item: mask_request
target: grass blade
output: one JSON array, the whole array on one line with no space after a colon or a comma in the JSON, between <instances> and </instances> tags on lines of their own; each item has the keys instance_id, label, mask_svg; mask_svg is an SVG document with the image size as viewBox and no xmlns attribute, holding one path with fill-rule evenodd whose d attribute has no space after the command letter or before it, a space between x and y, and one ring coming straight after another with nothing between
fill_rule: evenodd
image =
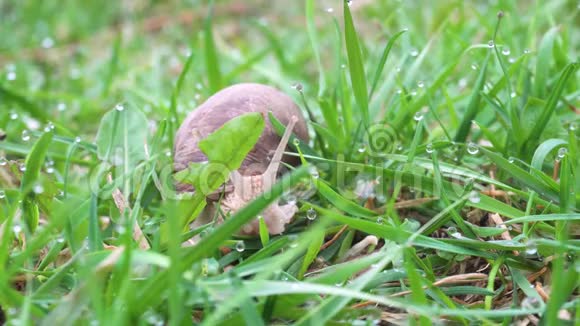
<instances>
[{"instance_id":1,"label":"grass blade","mask_svg":"<svg viewBox=\"0 0 580 326\"><path fill-rule=\"evenodd\" d=\"M362 115L362 120L365 126L368 126L370 122L370 118L368 108L368 98L366 77L362 57L362 53L360 48L359 41L354 25L349 6L348 1L344 1L345 40L349 65L350 74L353 91L357 104Z\"/></svg>"}]
</instances>

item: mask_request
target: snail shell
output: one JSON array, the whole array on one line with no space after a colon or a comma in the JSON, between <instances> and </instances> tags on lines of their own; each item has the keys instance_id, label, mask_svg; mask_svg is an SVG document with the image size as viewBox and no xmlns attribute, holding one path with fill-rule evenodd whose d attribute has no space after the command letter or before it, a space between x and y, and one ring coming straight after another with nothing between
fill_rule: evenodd
<instances>
[{"instance_id":1,"label":"snail shell","mask_svg":"<svg viewBox=\"0 0 580 326\"><path fill-rule=\"evenodd\" d=\"M176 172L186 169L192 162L204 162L208 160L204 153L198 148L198 142L203 139L233 118L246 113L257 112L267 115L270 111L283 124L287 126L293 116L298 118L293 131L297 137L304 141L308 141L308 133L306 123L299 108L289 96L272 87L255 83L243 83L228 87L216 93L188 115L178 130L175 138L174 151L174 168ZM264 173L269 165L273 153L280 142L281 138L274 130L267 117L264 130L257 143L244 160L238 172L242 175L256 175ZM181 192L194 190L191 185L177 184L176 189ZM298 163L295 157L284 156L282 160L287 163L292 164ZM231 186L226 188L226 192L231 191Z\"/></svg>"}]
</instances>

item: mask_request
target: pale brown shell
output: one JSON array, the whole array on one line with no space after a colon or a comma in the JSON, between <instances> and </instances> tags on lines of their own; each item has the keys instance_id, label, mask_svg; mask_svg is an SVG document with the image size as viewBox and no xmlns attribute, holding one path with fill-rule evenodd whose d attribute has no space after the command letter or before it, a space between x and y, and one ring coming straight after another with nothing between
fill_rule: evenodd
<instances>
[{"instance_id":1,"label":"pale brown shell","mask_svg":"<svg viewBox=\"0 0 580 326\"><path fill-rule=\"evenodd\" d=\"M190 163L207 161L207 157L198 147L198 142L203 139L233 118L249 112L259 112L265 114L266 126L257 143L242 163L239 172L244 175L254 175L263 173L269 165L271 156L282 138L274 130L267 116L268 112L272 111L273 115L285 125L289 123L291 117L295 115L299 119L293 130L297 137L304 141L308 141L308 133L306 123L299 108L289 96L272 87L254 83L243 83L228 87L216 93L188 115L178 130L175 138L174 151L174 171L180 171L188 167ZM179 184L176 186L178 191L193 191L192 186ZM297 161L289 156L284 156L283 161L290 163Z\"/></svg>"}]
</instances>

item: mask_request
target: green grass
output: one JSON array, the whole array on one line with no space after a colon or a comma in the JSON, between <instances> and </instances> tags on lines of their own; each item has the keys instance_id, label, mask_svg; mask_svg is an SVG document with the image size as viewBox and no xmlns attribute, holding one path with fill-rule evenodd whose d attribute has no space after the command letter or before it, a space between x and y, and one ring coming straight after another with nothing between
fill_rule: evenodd
<instances>
[{"instance_id":1,"label":"green grass","mask_svg":"<svg viewBox=\"0 0 580 326\"><path fill-rule=\"evenodd\" d=\"M101 1L0 1L0 136L0 214L0 323L62 325L300 324L305 325L371 324L401 320L422 325L447 321L457 324L512 324L525 319L545 325L580 324L579 269L580 241L580 157L578 145L580 11L573 1L491 1L487 3L455 1L373 1L333 2L331 8L310 0L298 3L212 1L116 2L103 7ZM186 197L173 193L171 153L176 129L187 114L222 87L240 82L258 82L274 86L292 96L308 118L312 139L309 143L289 141L304 164L222 224L191 230L184 226L205 206L201 194ZM212 161L226 162L227 171L236 168L263 126L262 118L250 115L233 122L203 144ZM260 237L239 237L234 234L275 199L297 197L300 210L283 235L268 235L262 223ZM350 256L357 243L370 234L380 241ZM205 167L195 165L184 178L195 184ZM201 234L199 245L185 248L180 243ZM212 175L209 190L216 189L226 176ZM279 134L285 128L270 116ZM136 222L144 236L133 231Z\"/></svg>"}]
</instances>

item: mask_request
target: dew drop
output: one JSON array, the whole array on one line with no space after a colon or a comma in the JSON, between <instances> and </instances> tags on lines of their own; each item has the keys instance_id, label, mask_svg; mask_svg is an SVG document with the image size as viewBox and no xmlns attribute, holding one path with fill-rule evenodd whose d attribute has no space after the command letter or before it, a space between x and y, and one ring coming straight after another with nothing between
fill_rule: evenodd
<instances>
[{"instance_id":1,"label":"dew drop","mask_svg":"<svg viewBox=\"0 0 580 326\"><path fill-rule=\"evenodd\" d=\"M6 197L6 194L4 190L0 190L0 199L2 199Z\"/></svg>"},{"instance_id":2,"label":"dew drop","mask_svg":"<svg viewBox=\"0 0 580 326\"><path fill-rule=\"evenodd\" d=\"M25 141L26 142L30 140L30 135L28 131L29 130L23 130L21 136L22 141Z\"/></svg>"},{"instance_id":3,"label":"dew drop","mask_svg":"<svg viewBox=\"0 0 580 326\"><path fill-rule=\"evenodd\" d=\"M569 125L568 129L570 130L568 131L575 131L577 128L577 126L575 122L571 122Z\"/></svg>"},{"instance_id":4,"label":"dew drop","mask_svg":"<svg viewBox=\"0 0 580 326\"><path fill-rule=\"evenodd\" d=\"M313 208L309 208L311 209L308 209L306 216L308 220L313 220L317 218L317 214L316 210L313 209Z\"/></svg>"},{"instance_id":5,"label":"dew drop","mask_svg":"<svg viewBox=\"0 0 580 326\"><path fill-rule=\"evenodd\" d=\"M74 143L80 143L81 141L81 137L77 136L74 141L76 142Z\"/></svg>"},{"instance_id":6,"label":"dew drop","mask_svg":"<svg viewBox=\"0 0 580 326\"><path fill-rule=\"evenodd\" d=\"M329 7L329 8L326 9L326 12L330 14L334 12L334 9Z\"/></svg>"},{"instance_id":7,"label":"dew drop","mask_svg":"<svg viewBox=\"0 0 580 326\"><path fill-rule=\"evenodd\" d=\"M25 172L26 170L26 165L23 163L22 162L19 166L19 169L21 172Z\"/></svg>"},{"instance_id":8,"label":"dew drop","mask_svg":"<svg viewBox=\"0 0 580 326\"><path fill-rule=\"evenodd\" d=\"M510 54L511 52L509 48L508 47L504 47L502 50L502 54L505 56L511 55Z\"/></svg>"},{"instance_id":9,"label":"dew drop","mask_svg":"<svg viewBox=\"0 0 580 326\"><path fill-rule=\"evenodd\" d=\"M511 98L515 98L517 96L516 92L511 92L510 96Z\"/></svg>"},{"instance_id":10,"label":"dew drop","mask_svg":"<svg viewBox=\"0 0 580 326\"><path fill-rule=\"evenodd\" d=\"M67 106L65 103L58 103L57 106L57 110L60 112L64 112L66 110Z\"/></svg>"},{"instance_id":11,"label":"dew drop","mask_svg":"<svg viewBox=\"0 0 580 326\"><path fill-rule=\"evenodd\" d=\"M537 254L538 250L536 243L533 241L529 241L526 243L526 247L525 252L527 255L533 255Z\"/></svg>"},{"instance_id":12,"label":"dew drop","mask_svg":"<svg viewBox=\"0 0 580 326\"><path fill-rule=\"evenodd\" d=\"M557 154L557 158L561 159L565 158L564 157L567 153L568 152L567 148L563 147L562 147L558 150Z\"/></svg>"},{"instance_id":13,"label":"dew drop","mask_svg":"<svg viewBox=\"0 0 580 326\"><path fill-rule=\"evenodd\" d=\"M352 6L353 0L347 0L347 4L350 8L351 4Z\"/></svg>"},{"instance_id":14,"label":"dew drop","mask_svg":"<svg viewBox=\"0 0 580 326\"><path fill-rule=\"evenodd\" d=\"M294 138L293 142L294 146L299 146L300 144L300 140L298 138Z\"/></svg>"},{"instance_id":15,"label":"dew drop","mask_svg":"<svg viewBox=\"0 0 580 326\"><path fill-rule=\"evenodd\" d=\"M468 199L470 202L475 203L479 203L481 200L479 193L476 191L471 191L469 194Z\"/></svg>"},{"instance_id":16,"label":"dew drop","mask_svg":"<svg viewBox=\"0 0 580 326\"><path fill-rule=\"evenodd\" d=\"M378 217L376 220L377 225L378 224L382 224L384 223L384 219L382 217Z\"/></svg>"},{"instance_id":17,"label":"dew drop","mask_svg":"<svg viewBox=\"0 0 580 326\"><path fill-rule=\"evenodd\" d=\"M10 115L10 119L13 120L19 119L17 118L19 117L18 113L14 112L13 111Z\"/></svg>"},{"instance_id":18,"label":"dew drop","mask_svg":"<svg viewBox=\"0 0 580 326\"><path fill-rule=\"evenodd\" d=\"M414 57L418 56L419 52L417 49L413 49L410 51L410 55L413 57Z\"/></svg>"},{"instance_id":19,"label":"dew drop","mask_svg":"<svg viewBox=\"0 0 580 326\"><path fill-rule=\"evenodd\" d=\"M528 49L524 49L524 54L528 54L532 52Z\"/></svg>"},{"instance_id":20,"label":"dew drop","mask_svg":"<svg viewBox=\"0 0 580 326\"><path fill-rule=\"evenodd\" d=\"M297 91L300 92L304 91L303 90L303 85L301 83L297 82L295 83L291 86L291 87Z\"/></svg>"},{"instance_id":21,"label":"dew drop","mask_svg":"<svg viewBox=\"0 0 580 326\"><path fill-rule=\"evenodd\" d=\"M425 86L424 81L419 81L418 80L417 85L419 88L423 88Z\"/></svg>"},{"instance_id":22,"label":"dew drop","mask_svg":"<svg viewBox=\"0 0 580 326\"><path fill-rule=\"evenodd\" d=\"M488 42L488 47L490 48L494 48L495 46L494 42L495 41L491 40Z\"/></svg>"},{"instance_id":23,"label":"dew drop","mask_svg":"<svg viewBox=\"0 0 580 326\"><path fill-rule=\"evenodd\" d=\"M125 226L118 224L120 225L117 225L115 229L116 229L117 233L119 233L121 235L126 233L126 229Z\"/></svg>"},{"instance_id":24,"label":"dew drop","mask_svg":"<svg viewBox=\"0 0 580 326\"><path fill-rule=\"evenodd\" d=\"M521 304L523 308L533 308L531 309L539 308L541 307L541 303L540 300L534 297L526 297L522 302Z\"/></svg>"},{"instance_id":25,"label":"dew drop","mask_svg":"<svg viewBox=\"0 0 580 326\"><path fill-rule=\"evenodd\" d=\"M54 45L54 41L53 39L49 37L45 37L41 42L41 46L46 49L52 48Z\"/></svg>"},{"instance_id":26,"label":"dew drop","mask_svg":"<svg viewBox=\"0 0 580 326\"><path fill-rule=\"evenodd\" d=\"M478 68L477 63L476 65L475 63L471 65L471 69L473 70L477 70Z\"/></svg>"},{"instance_id":27,"label":"dew drop","mask_svg":"<svg viewBox=\"0 0 580 326\"><path fill-rule=\"evenodd\" d=\"M57 243L64 243L65 241L64 237L58 237L56 240Z\"/></svg>"},{"instance_id":28,"label":"dew drop","mask_svg":"<svg viewBox=\"0 0 580 326\"><path fill-rule=\"evenodd\" d=\"M289 193L283 197L285 197L285 200L288 205L295 205L297 202L297 198L293 193Z\"/></svg>"},{"instance_id":29,"label":"dew drop","mask_svg":"<svg viewBox=\"0 0 580 326\"><path fill-rule=\"evenodd\" d=\"M426 152L429 153L433 153L434 149L432 144L430 143L426 145Z\"/></svg>"},{"instance_id":30,"label":"dew drop","mask_svg":"<svg viewBox=\"0 0 580 326\"><path fill-rule=\"evenodd\" d=\"M314 167L313 166L310 170L310 174L312 178L317 179L319 178L319 174L318 169L317 169Z\"/></svg>"},{"instance_id":31,"label":"dew drop","mask_svg":"<svg viewBox=\"0 0 580 326\"><path fill-rule=\"evenodd\" d=\"M479 151L479 149L478 145L472 142L469 142L467 146L467 152L472 155L476 155Z\"/></svg>"},{"instance_id":32,"label":"dew drop","mask_svg":"<svg viewBox=\"0 0 580 326\"><path fill-rule=\"evenodd\" d=\"M418 122L422 120L423 120L424 116L424 113L420 111L416 112L414 116L414 120Z\"/></svg>"},{"instance_id":33,"label":"dew drop","mask_svg":"<svg viewBox=\"0 0 580 326\"><path fill-rule=\"evenodd\" d=\"M447 230L448 235L451 237L459 239L463 237L462 236L460 232L458 231L456 227L449 227Z\"/></svg>"},{"instance_id":34,"label":"dew drop","mask_svg":"<svg viewBox=\"0 0 580 326\"><path fill-rule=\"evenodd\" d=\"M45 132L52 132L55 128L54 124L52 122L48 122L44 129Z\"/></svg>"},{"instance_id":35,"label":"dew drop","mask_svg":"<svg viewBox=\"0 0 580 326\"><path fill-rule=\"evenodd\" d=\"M366 152L367 146L366 148L366 144L362 143L362 145L361 143L357 150L359 153L363 153Z\"/></svg>"},{"instance_id":36,"label":"dew drop","mask_svg":"<svg viewBox=\"0 0 580 326\"><path fill-rule=\"evenodd\" d=\"M123 111L124 111L125 108L124 105L120 104L117 104L115 107L116 110L120 112Z\"/></svg>"},{"instance_id":37,"label":"dew drop","mask_svg":"<svg viewBox=\"0 0 580 326\"><path fill-rule=\"evenodd\" d=\"M510 63L514 63L516 61L515 58L511 57L509 58L508 59L509 64Z\"/></svg>"},{"instance_id":38,"label":"dew drop","mask_svg":"<svg viewBox=\"0 0 580 326\"><path fill-rule=\"evenodd\" d=\"M243 252L245 249L245 245L244 241L241 241L241 240L237 242L235 246L235 250L238 252Z\"/></svg>"},{"instance_id":39,"label":"dew drop","mask_svg":"<svg viewBox=\"0 0 580 326\"><path fill-rule=\"evenodd\" d=\"M513 164L515 162L515 158L513 157L509 157L508 160L508 162Z\"/></svg>"},{"instance_id":40,"label":"dew drop","mask_svg":"<svg viewBox=\"0 0 580 326\"><path fill-rule=\"evenodd\" d=\"M42 184L38 183L39 184L35 184L33 188L33 192L36 194L42 194L44 192L44 188L43 188Z\"/></svg>"},{"instance_id":41,"label":"dew drop","mask_svg":"<svg viewBox=\"0 0 580 326\"><path fill-rule=\"evenodd\" d=\"M12 81L16 79L16 72L12 71L11 71L6 74L6 78L8 81Z\"/></svg>"},{"instance_id":42,"label":"dew drop","mask_svg":"<svg viewBox=\"0 0 580 326\"><path fill-rule=\"evenodd\" d=\"M6 158L2 156L1 158L0 156L0 166L4 166L7 165L8 162Z\"/></svg>"},{"instance_id":43,"label":"dew drop","mask_svg":"<svg viewBox=\"0 0 580 326\"><path fill-rule=\"evenodd\" d=\"M12 228L13 232L16 234L18 234L22 232L22 226L18 224L15 224Z\"/></svg>"}]
</instances>

